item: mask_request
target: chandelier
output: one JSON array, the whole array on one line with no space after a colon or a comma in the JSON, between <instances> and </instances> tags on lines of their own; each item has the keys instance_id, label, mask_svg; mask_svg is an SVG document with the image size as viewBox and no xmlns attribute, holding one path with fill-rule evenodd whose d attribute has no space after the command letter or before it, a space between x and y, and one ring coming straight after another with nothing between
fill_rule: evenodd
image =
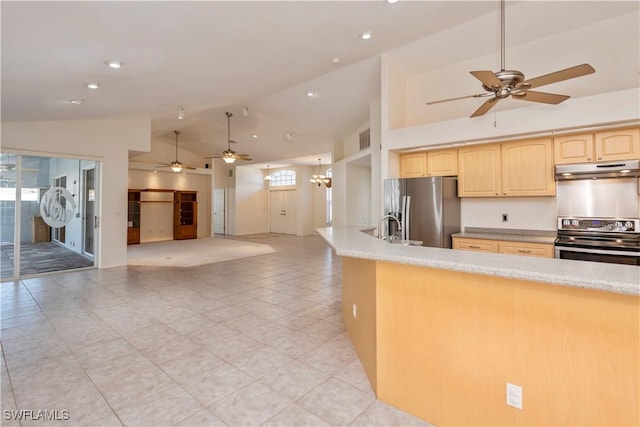
<instances>
[{"instance_id":1,"label":"chandelier","mask_svg":"<svg viewBox=\"0 0 640 427\"><path fill-rule=\"evenodd\" d=\"M331 188L331 185L332 181L330 177L326 177L325 175L321 174L321 159L318 159L318 172L317 174L313 174L311 179L310 180L311 183L320 187L323 183L327 188Z\"/></svg>"}]
</instances>

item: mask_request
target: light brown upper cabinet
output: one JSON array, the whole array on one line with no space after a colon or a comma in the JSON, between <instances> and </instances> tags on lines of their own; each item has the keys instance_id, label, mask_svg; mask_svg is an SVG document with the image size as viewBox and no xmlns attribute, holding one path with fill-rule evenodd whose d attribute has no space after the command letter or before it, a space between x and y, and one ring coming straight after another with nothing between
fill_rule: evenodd
<instances>
[{"instance_id":1,"label":"light brown upper cabinet","mask_svg":"<svg viewBox=\"0 0 640 427\"><path fill-rule=\"evenodd\" d=\"M513 196L555 196L555 187L553 163L553 149L550 137L499 144L492 144L472 146L459 149L459 168L458 193L460 197L490 197Z\"/></svg>"},{"instance_id":2,"label":"light brown upper cabinet","mask_svg":"<svg viewBox=\"0 0 640 427\"><path fill-rule=\"evenodd\" d=\"M555 196L554 163L553 145L550 137L502 144L502 193L506 196Z\"/></svg>"},{"instance_id":3,"label":"light brown upper cabinet","mask_svg":"<svg viewBox=\"0 0 640 427\"><path fill-rule=\"evenodd\" d=\"M458 149L446 149L444 150L435 150L427 152L427 172L428 176L458 176Z\"/></svg>"},{"instance_id":4,"label":"light brown upper cabinet","mask_svg":"<svg viewBox=\"0 0 640 427\"><path fill-rule=\"evenodd\" d=\"M640 159L640 129L636 128L629 128L625 129L618 129L604 132L588 133L554 137L555 164L566 164L621 160Z\"/></svg>"},{"instance_id":5,"label":"light brown upper cabinet","mask_svg":"<svg viewBox=\"0 0 640 427\"><path fill-rule=\"evenodd\" d=\"M400 154L400 178L424 177L427 176L427 156L426 152L417 152L413 153Z\"/></svg>"},{"instance_id":6,"label":"light brown upper cabinet","mask_svg":"<svg viewBox=\"0 0 640 427\"><path fill-rule=\"evenodd\" d=\"M479 145L458 149L459 168L458 187L458 195L461 197L493 197L501 195L502 190L501 183L501 153L499 144L489 144L485 145Z\"/></svg>"}]
</instances>

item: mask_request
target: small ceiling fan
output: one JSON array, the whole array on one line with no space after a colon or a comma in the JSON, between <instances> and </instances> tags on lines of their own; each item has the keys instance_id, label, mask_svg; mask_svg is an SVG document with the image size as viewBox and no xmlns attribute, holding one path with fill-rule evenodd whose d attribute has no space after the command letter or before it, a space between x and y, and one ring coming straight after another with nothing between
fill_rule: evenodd
<instances>
[{"instance_id":1,"label":"small ceiling fan","mask_svg":"<svg viewBox=\"0 0 640 427\"><path fill-rule=\"evenodd\" d=\"M181 170L186 169L195 170L196 168L195 167L191 167L184 164L178 160L178 137L180 134L180 132L176 130L174 131L176 138L175 146L176 154L176 160L173 161L168 164L160 165L156 165L156 167L168 167L172 169L172 171L176 172L180 172Z\"/></svg>"},{"instance_id":2,"label":"small ceiling fan","mask_svg":"<svg viewBox=\"0 0 640 427\"><path fill-rule=\"evenodd\" d=\"M524 74L518 70L505 70L505 0L501 0L501 69L497 73L487 70L469 72L482 83L482 87L487 92L478 94L428 102L425 104L429 105L468 98L482 98L489 97L470 117L477 117L485 114L501 100L511 96L513 99L551 104L558 104L570 98L571 96L529 90L534 88L594 73L595 69L590 64L583 64L526 80Z\"/></svg>"},{"instance_id":3,"label":"small ceiling fan","mask_svg":"<svg viewBox=\"0 0 640 427\"><path fill-rule=\"evenodd\" d=\"M236 141L231 140L230 135L230 119L233 115L232 113L226 112L227 119L228 137L228 149L223 151L222 153L215 153L213 156L205 157L206 159L217 158L222 158L225 163L231 164L238 160L243 160L250 161L253 159L247 154L237 154L235 151L231 150L231 145L232 143L236 144Z\"/></svg>"}]
</instances>

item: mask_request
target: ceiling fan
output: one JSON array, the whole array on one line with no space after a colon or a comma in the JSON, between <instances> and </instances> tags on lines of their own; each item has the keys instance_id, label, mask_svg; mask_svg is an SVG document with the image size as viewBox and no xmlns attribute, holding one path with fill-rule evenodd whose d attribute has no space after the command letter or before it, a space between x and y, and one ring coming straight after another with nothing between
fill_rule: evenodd
<instances>
[{"instance_id":1,"label":"ceiling fan","mask_svg":"<svg viewBox=\"0 0 640 427\"><path fill-rule=\"evenodd\" d=\"M590 64L583 64L526 80L524 74L518 70L505 70L505 0L501 0L501 69L497 72L487 71L471 71L470 73L481 82L485 93L434 101L425 103L428 105L468 98L482 98L489 97L470 117L477 117L485 114L501 100L510 96L514 99L551 104L558 104L570 98L571 96L529 90L542 86L594 73L595 69Z\"/></svg>"},{"instance_id":2,"label":"ceiling fan","mask_svg":"<svg viewBox=\"0 0 640 427\"><path fill-rule=\"evenodd\" d=\"M176 160L173 161L168 164L160 165L156 165L156 167L168 167L172 169L172 171L176 172L180 172L182 169L186 169L195 170L196 168L188 166L184 164L178 160L178 137L180 133L180 132L176 130L174 131L176 138L175 147L176 153Z\"/></svg>"},{"instance_id":3,"label":"ceiling fan","mask_svg":"<svg viewBox=\"0 0 640 427\"><path fill-rule=\"evenodd\" d=\"M208 159L215 158L222 158L225 163L231 164L238 160L243 160L250 161L253 159L247 154L237 154L235 151L231 150L231 143L237 144L236 141L231 140L230 135L230 119L233 115L232 113L226 112L227 119L228 137L228 149L223 151L222 153L217 153L212 156L204 157Z\"/></svg>"}]
</instances>

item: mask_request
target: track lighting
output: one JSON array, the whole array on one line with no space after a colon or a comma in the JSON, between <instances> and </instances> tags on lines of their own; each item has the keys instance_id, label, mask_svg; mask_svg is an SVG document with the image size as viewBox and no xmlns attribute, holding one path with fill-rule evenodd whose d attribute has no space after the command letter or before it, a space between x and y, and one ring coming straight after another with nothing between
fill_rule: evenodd
<instances>
[{"instance_id":1,"label":"track lighting","mask_svg":"<svg viewBox=\"0 0 640 427\"><path fill-rule=\"evenodd\" d=\"M183 106L181 104L178 108L177 118L181 120L185 118L185 111Z\"/></svg>"}]
</instances>

